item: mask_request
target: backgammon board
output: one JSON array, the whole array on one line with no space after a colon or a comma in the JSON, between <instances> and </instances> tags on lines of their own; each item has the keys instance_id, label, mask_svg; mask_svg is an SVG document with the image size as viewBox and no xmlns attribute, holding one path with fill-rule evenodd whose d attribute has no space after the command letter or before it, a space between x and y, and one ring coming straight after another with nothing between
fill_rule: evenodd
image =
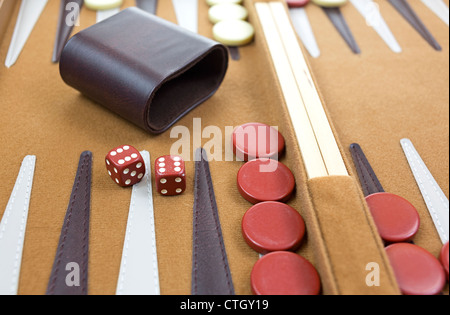
<instances>
[{"instance_id":1,"label":"backgammon board","mask_svg":"<svg viewBox=\"0 0 450 315\"><path fill-rule=\"evenodd\" d=\"M217 133L222 154L209 153L220 158L209 162L223 238L235 293L239 295L252 295L250 275L260 255L246 243L241 231L242 217L252 204L241 196L237 186L237 175L244 162L224 159L231 146L231 135L226 132L251 121L278 127L285 140L285 149L279 160L291 170L295 179L295 192L287 203L304 217L307 232L296 253L310 261L321 277L321 294L353 295L401 294L393 271L364 198L349 148L352 143L359 143L386 191L403 197L416 207L420 220L420 227L413 242L439 258L442 243L401 146L400 139L410 139L447 198L449 193L449 28L420 0L407 0L441 47L439 51L430 46L388 1L375 0L383 17L402 49L400 53L393 52L350 2L340 9L361 51L353 53L320 7L310 2L305 8L321 54L315 58L301 45L349 175L309 178L306 169L266 37L255 5L262 1L246 0L242 4L248 11L248 20L255 30L253 42L239 48L239 60L230 58L226 75L219 89L213 96L179 120L168 130L158 135L150 134L66 85L60 76L58 64L51 62L60 6L58 0L48 0L15 64L8 68L4 66L20 6L16 5L6 26L0 49L0 122L1 147L0 186L0 218L4 216L23 158L33 154L36 159L17 294L28 295L46 294L80 155L84 151L92 151L92 180L89 240L89 295L111 295L116 293L126 232L132 189L120 187L110 179L105 167L105 157L112 148L126 144L150 153L152 163L157 157L167 155L180 136L179 130L189 130L189 152L183 151L186 167L187 190L179 196L162 196L153 188L153 204L160 292L164 295L189 295L191 291L193 249L194 161L196 146L206 146ZM198 0L198 35L213 39L213 26L208 17L209 5L203 0ZM73 35L96 24L96 12L82 6L78 26L74 26ZM172 1L159 0L156 13L158 17L176 24L177 18ZM368 286L366 266L373 262L380 266L380 286ZM120 10L135 6L135 1L125 0ZM287 13L289 6L282 2Z\"/></svg>"}]
</instances>

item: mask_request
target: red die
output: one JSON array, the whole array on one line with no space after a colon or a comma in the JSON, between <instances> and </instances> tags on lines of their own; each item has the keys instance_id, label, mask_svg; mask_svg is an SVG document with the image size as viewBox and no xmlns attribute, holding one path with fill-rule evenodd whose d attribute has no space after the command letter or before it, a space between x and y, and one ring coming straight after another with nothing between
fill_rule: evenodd
<instances>
[{"instance_id":1,"label":"red die","mask_svg":"<svg viewBox=\"0 0 450 315\"><path fill-rule=\"evenodd\" d=\"M155 162L156 188L159 193L166 196L171 196L178 195L184 192L186 188L185 168L185 164L182 158L178 156L172 156L168 155L157 158Z\"/></svg>"},{"instance_id":2,"label":"red die","mask_svg":"<svg viewBox=\"0 0 450 315\"><path fill-rule=\"evenodd\" d=\"M108 173L117 184L123 187L131 186L141 181L141 180L145 174L145 163L139 151L133 147L128 145L124 145L113 149L107 155L105 161Z\"/></svg>"}]
</instances>

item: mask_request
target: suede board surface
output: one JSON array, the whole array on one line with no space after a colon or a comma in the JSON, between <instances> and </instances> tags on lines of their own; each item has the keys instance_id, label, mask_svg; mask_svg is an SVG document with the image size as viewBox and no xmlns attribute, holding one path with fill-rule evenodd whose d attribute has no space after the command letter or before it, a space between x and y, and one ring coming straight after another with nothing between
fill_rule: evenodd
<instances>
[{"instance_id":1,"label":"suede board surface","mask_svg":"<svg viewBox=\"0 0 450 315\"><path fill-rule=\"evenodd\" d=\"M224 151L230 140L225 134L225 127L256 121L279 127L286 140L286 152L279 160L291 168L296 178L297 187L296 196L288 203L306 217L307 236L298 252L313 263L320 270L324 294L399 294L389 266L385 267L380 288L367 287L364 283L365 265L372 256L386 262L369 218L361 229L361 216L367 214L367 208L360 204L362 211L356 219L349 216L339 191L351 192L350 205L363 200L348 149L350 143L357 142L361 145L386 191L400 195L415 205L421 217L421 228L414 241L437 257L442 246L400 145L400 138L410 138L444 192L448 196L449 148L449 28L418 0L409 1L443 48L442 52L434 51L386 1L378 0L381 12L403 49L401 54L393 54L350 3L341 9L362 51L361 55L352 54L320 8L310 4L306 9L322 53L318 59L307 57L352 178L332 178L308 181L285 108L283 98L253 6L254 1L244 1L257 32L254 43L240 49L241 61L232 61L223 85L213 97L179 121L176 126L187 126L191 133L191 160L186 162L189 189L181 196L170 198L160 196L154 189L154 205L161 294L189 294L192 262L192 216L194 177L193 144L203 131L194 129L194 118L201 118L201 127L216 126L222 130ZM45 294L80 154L85 150L93 151L93 167L90 239L89 294L115 294L127 221L131 189L120 188L107 176L103 158L110 149L122 144L129 144L150 152L152 160L168 153L176 138L171 138L171 130L154 137L84 97L66 85L60 78L58 66L50 63L59 11L59 0L49 0L17 62L10 70L0 66L0 117L1 151L0 216L2 216L14 184L21 162L25 155L36 154L37 160L20 277L19 294ZM210 165L223 233L236 293L251 294L249 276L258 255L245 242L241 234L241 218L251 205L240 196L236 186L236 175L243 162L212 161ZM207 4L199 0L199 34L212 38L212 26L207 17ZM176 19L171 0L160 0L157 15L172 22ZM0 56L4 61L17 16L18 5L0 47ZM83 7L77 32L95 23L95 13ZM336 211L316 213L317 209L330 205L329 196L338 196L343 209L332 200L331 204ZM352 263L339 254L339 247L356 258ZM354 236L339 244L339 230ZM349 272L356 260L361 269L355 273ZM134 5L134 1L126 0L122 8ZM206 133L201 141L204 145L210 140ZM358 245L368 242L367 248Z\"/></svg>"}]
</instances>

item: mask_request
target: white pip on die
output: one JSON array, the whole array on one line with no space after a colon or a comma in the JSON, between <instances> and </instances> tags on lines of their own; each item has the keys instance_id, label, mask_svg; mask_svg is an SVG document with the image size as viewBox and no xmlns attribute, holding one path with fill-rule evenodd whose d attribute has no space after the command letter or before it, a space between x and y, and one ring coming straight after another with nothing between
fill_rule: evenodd
<instances>
[{"instance_id":1,"label":"white pip on die","mask_svg":"<svg viewBox=\"0 0 450 315\"><path fill-rule=\"evenodd\" d=\"M162 195L167 196L174 196L182 194L186 189L186 182L185 163L180 156L167 155L159 157L155 161L155 174L156 188L158 192Z\"/></svg>"}]
</instances>

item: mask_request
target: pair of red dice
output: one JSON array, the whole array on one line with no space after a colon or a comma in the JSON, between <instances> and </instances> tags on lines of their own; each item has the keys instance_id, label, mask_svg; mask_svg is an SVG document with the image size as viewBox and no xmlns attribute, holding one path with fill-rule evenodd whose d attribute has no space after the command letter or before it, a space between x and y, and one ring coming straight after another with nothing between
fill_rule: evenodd
<instances>
[{"instance_id":1,"label":"pair of red dice","mask_svg":"<svg viewBox=\"0 0 450 315\"><path fill-rule=\"evenodd\" d=\"M119 185L123 187L128 187L140 182L146 173L145 161L139 151L135 148L129 145L125 145L112 149L107 155L105 159L106 166L109 176ZM186 190L186 183L185 164L182 158L179 156L166 155L160 157L155 160L155 178L156 188L159 193L166 196L180 195Z\"/></svg>"}]
</instances>

